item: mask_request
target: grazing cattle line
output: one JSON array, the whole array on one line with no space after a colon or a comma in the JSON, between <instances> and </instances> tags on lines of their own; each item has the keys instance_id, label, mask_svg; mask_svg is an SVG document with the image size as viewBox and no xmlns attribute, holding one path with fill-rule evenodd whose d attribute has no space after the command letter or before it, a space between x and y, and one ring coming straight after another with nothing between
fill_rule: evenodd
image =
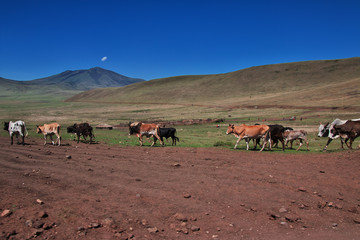
<instances>
[{"instance_id":1,"label":"grazing cattle line","mask_svg":"<svg viewBox=\"0 0 360 240\"><path fill-rule=\"evenodd\" d=\"M292 149L293 141L299 140L299 147L295 150L298 151L305 142L308 151L310 152L308 134L305 130L299 129L295 129L277 124L273 125L259 124L249 125L243 124L239 125L229 124L226 135L233 134L237 139L234 148L235 150L241 140L245 138L246 146L246 150L249 150L249 140L254 140L254 151L259 144L261 147L260 152L268 145L269 150L280 142L282 143L282 150L284 151L290 141L291 144L290 148ZM352 145L354 141L360 134L360 119L344 120L336 119L330 123L320 124L319 128L318 137L328 137L327 142L322 151L325 151L332 140L340 138L342 150L344 142L348 148L352 150ZM171 138L173 147L180 140L176 135L176 128L161 128L158 124L152 123L134 122L128 124L129 130L129 135L135 135L139 138L140 146L143 146L143 136L148 137L148 141L152 136L153 140L151 146L155 145L158 139L161 146L164 146L164 139ZM10 136L10 144L13 145L13 136L16 136L18 144L25 144L25 137L29 136L24 122L20 120L15 122L4 122L4 130L8 131ZM53 145L61 146L61 139L60 132L61 126L57 123L50 123L35 127L38 134L43 133L45 141L43 145L47 145L47 136L50 136ZM89 123L84 122L79 124L75 123L67 128L67 133L76 134L78 144L80 140L81 135L86 143L89 136L89 143L93 142L95 137L93 130ZM55 143L52 138L54 134L57 138ZM18 136L22 136L22 142L19 142ZM259 143L263 140L262 144Z\"/></svg>"}]
</instances>

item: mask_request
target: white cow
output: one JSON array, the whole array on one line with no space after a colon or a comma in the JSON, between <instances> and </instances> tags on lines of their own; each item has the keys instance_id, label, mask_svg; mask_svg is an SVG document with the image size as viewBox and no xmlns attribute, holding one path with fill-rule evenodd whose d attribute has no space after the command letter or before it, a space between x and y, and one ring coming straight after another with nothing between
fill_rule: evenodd
<instances>
[{"instance_id":1,"label":"white cow","mask_svg":"<svg viewBox=\"0 0 360 240\"><path fill-rule=\"evenodd\" d=\"M23 121L19 120L20 121L12 122L12 121L4 123L4 130L6 130L9 132L11 140L11 146L13 143L13 137L14 133L16 135L17 143L19 144L18 136L20 135L22 138L22 142L21 144L25 145L24 139L28 134L25 123Z\"/></svg>"}]
</instances>

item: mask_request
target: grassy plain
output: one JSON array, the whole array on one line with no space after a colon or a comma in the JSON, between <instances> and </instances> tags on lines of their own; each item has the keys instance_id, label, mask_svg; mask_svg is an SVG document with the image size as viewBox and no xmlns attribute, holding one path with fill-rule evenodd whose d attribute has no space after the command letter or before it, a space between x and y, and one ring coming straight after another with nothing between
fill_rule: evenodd
<instances>
[{"instance_id":1,"label":"grassy plain","mask_svg":"<svg viewBox=\"0 0 360 240\"><path fill-rule=\"evenodd\" d=\"M188 119L195 119L220 118L225 120L221 123L175 126L180 141L177 147L216 147L232 149L236 140L235 136L225 134L228 123L241 124L241 123L252 124L257 123L280 124L298 129L304 129L309 132L310 146L311 152L319 152L326 143L326 138L317 138L316 133L319 122L330 121L339 116L345 119L357 118L360 113L358 112L334 109L327 109L321 110L311 109L253 108L241 108L213 107L198 105L165 104L161 105L147 104L112 104L98 103L64 102L64 99L47 96L38 98L34 97L28 101L15 98L0 102L0 111L1 121L15 120L20 119L26 121L30 137L43 137L35 133L36 125L52 122L59 122L62 126L62 138L71 141L74 137L66 133L66 127L74 123L88 122L93 126L103 123L115 125L139 120L152 122L161 121L172 121ZM95 129L96 142L122 146L139 146L138 138L128 135L128 128L111 130L103 130ZM329 146L329 151L338 151L341 147L336 140ZM238 148L244 151L246 142L241 142ZM286 120L293 116L298 118L294 121ZM7 131L1 131L0 135L7 136ZM302 146L300 153L307 153ZM165 145L170 146L172 142L168 141ZM145 146L150 146L149 142L145 141ZM288 150L285 152L295 152L295 150ZM279 148L273 152L281 152ZM357 139L354 146L359 144Z\"/></svg>"}]
</instances>

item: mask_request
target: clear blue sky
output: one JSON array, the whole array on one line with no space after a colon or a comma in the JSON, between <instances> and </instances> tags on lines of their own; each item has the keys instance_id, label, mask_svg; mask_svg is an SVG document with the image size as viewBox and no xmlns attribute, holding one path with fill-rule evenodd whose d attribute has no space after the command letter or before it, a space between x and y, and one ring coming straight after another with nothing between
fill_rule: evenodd
<instances>
[{"instance_id":1,"label":"clear blue sky","mask_svg":"<svg viewBox=\"0 0 360 240\"><path fill-rule=\"evenodd\" d=\"M0 77L16 80L30 80L49 76L68 70L86 69L98 66L131 77L143 78L147 80L172 76L183 75L224 73L261 65L300 61L347 58L360 56L360 0L251 0L247 1L213 0L182 0L146 1L70 0L2 0L0 7Z\"/></svg>"}]
</instances>

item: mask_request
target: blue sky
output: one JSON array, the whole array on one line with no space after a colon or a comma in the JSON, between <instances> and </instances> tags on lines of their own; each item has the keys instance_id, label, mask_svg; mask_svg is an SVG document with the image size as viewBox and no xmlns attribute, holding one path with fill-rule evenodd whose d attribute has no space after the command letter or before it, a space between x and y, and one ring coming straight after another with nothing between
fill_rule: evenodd
<instances>
[{"instance_id":1,"label":"blue sky","mask_svg":"<svg viewBox=\"0 0 360 240\"><path fill-rule=\"evenodd\" d=\"M360 56L360 1L336 0L294 0L278 1L252 0L246 1L216 0L190 0L142 1L74 0L70 1L32 0L2 0L0 10L0 77L16 80L30 80L50 76L68 70L86 69L98 66L131 77L142 78L147 80L172 76L224 73L261 65L312 60L336 59Z\"/></svg>"}]
</instances>

